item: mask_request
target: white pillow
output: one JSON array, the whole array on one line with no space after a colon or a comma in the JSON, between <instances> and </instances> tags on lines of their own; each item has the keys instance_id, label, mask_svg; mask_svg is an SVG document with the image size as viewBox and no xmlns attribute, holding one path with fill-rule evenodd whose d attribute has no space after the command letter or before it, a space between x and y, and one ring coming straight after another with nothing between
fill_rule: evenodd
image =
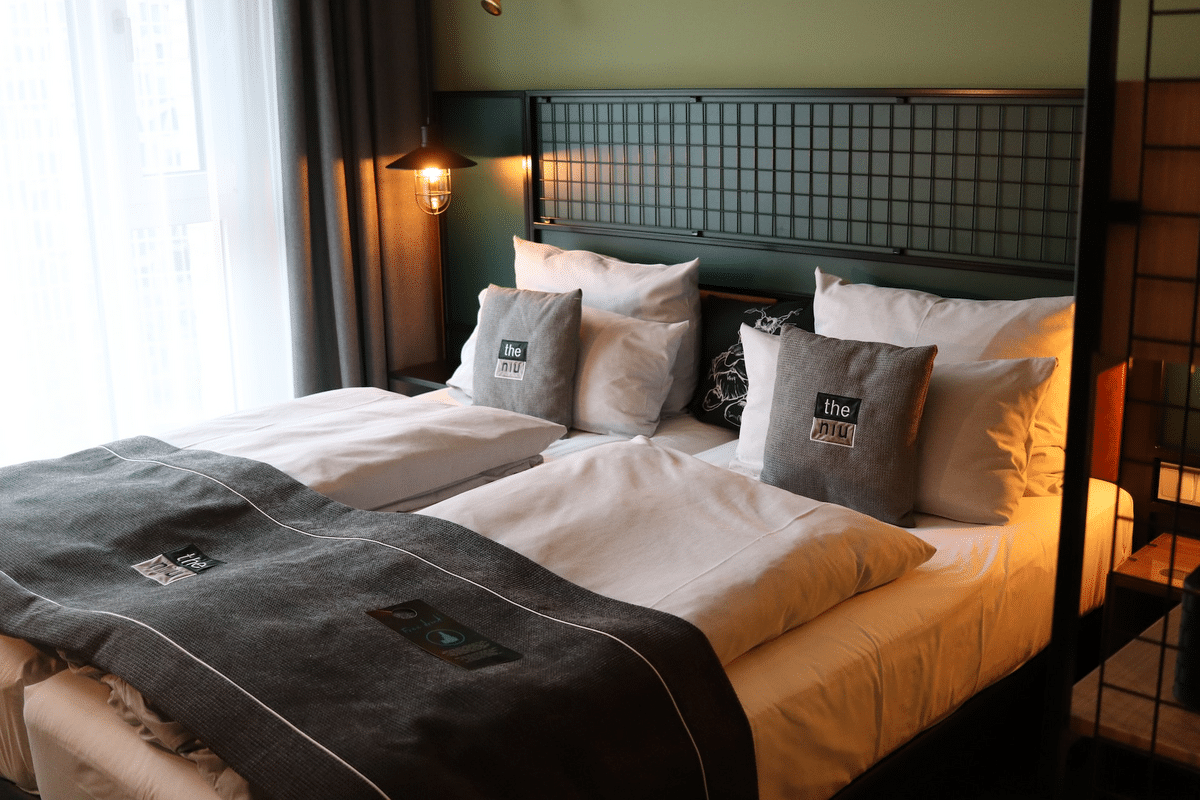
<instances>
[{"instance_id":1,"label":"white pillow","mask_svg":"<svg viewBox=\"0 0 1200 800\"><path fill-rule=\"evenodd\" d=\"M1057 365L1031 431L1035 469L1030 475L1030 491L1039 493L1061 481L1061 473L1037 474L1037 465L1049 466L1062 459L1052 450L1065 448L1074 309L1073 297L1034 298L1025 300L984 300L950 299L919 291L848 283L817 268L814 302L814 331L819 334L832 337L884 342L905 346L936 344L939 349L936 364L1029 357L1055 357Z\"/></svg>"},{"instance_id":2,"label":"white pillow","mask_svg":"<svg viewBox=\"0 0 1200 800\"><path fill-rule=\"evenodd\" d=\"M691 325L686 322L667 323L646 321L586 306L582 310L580 351L576 379L574 427L585 431L626 435L652 435L657 428L665 399L672 384L672 368ZM461 350L462 361L447 383L473 400L474 393L473 368L477 335L474 330ZM479 297L482 306L485 291Z\"/></svg>"},{"instance_id":3,"label":"white pillow","mask_svg":"<svg viewBox=\"0 0 1200 800\"><path fill-rule=\"evenodd\" d=\"M700 322L699 259L675 265L630 263L584 250L567 250L514 237L516 288L558 292L579 288L583 290L583 305L649 321L670 323L689 322L689 328L682 341L672 370L673 382L663 408L668 414L683 411L691 400L698 379Z\"/></svg>"},{"instance_id":4,"label":"white pillow","mask_svg":"<svg viewBox=\"0 0 1200 800\"><path fill-rule=\"evenodd\" d=\"M1056 362L1054 358L1024 358L941 364L935 361L918 440L918 487L915 507L919 511L965 522L999 524L1008 523L1025 491L1031 424L1046 394Z\"/></svg>"},{"instance_id":5,"label":"white pillow","mask_svg":"<svg viewBox=\"0 0 1200 800\"><path fill-rule=\"evenodd\" d=\"M488 289L484 288L478 295L479 310L477 314L477 323L462 348L460 354L460 363L448 380L447 385L462 392L469 398L474 398L474 384L473 380L475 351L479 324L482 318L482 305Z\"/></svg>"},{"instance_id":6,"label":"white pillow","mask_svg":"<svg viewBox=\"0 0 1200 800\"><path fill-rule=\"evenodd\" d=\"M651 435L656 431L665 399L672 384L672 367L681 344L690 327L688 322L666 323L646 321L585 306L582 310L581 334L574 414L574 428L595 433L627 435Z\"/></svg>"},{"instance_id":7,"label":"white pillow","mask_svg":"<svg viewBox=\"0 0 1200 800\"><path fill-rule=\"evenodd\" d=\"M780 347L779 335L763 332L742 323L739 333L743 349L747 379L747 391L735 457L728 466L730 470L758 479L762 470L771 410L773 405L776 370Z\"/></svg>"},{"instance_id":8,"label":"white pillow","mask_svg":"<svg viewBox=\"0 0 1200 800\"><path fill-rule=\"evenodd\" d=\"M1029 358L941 364L935 359L919 435L917 510L966 522L1005 523L1011 517L1024 490L1030 426L1047 390L1056 363L1052 358ZM761 472L774 394L776 365L780 344L779 337L742 325L741 334L748 378L747 396L735 458L728 466L731 470L757 478Z\"/></svg>"}]
</instances>

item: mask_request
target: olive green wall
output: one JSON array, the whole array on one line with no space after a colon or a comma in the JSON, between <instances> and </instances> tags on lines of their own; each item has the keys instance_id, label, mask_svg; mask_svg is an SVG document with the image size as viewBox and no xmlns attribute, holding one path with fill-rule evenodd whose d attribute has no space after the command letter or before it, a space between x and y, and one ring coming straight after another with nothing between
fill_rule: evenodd
<instances>
[{"instance_id":1,"label":"olive green wall","mask_svg":"<svg viewBox=\"0 0 1200 800\"><path fill-rule=\"evenodd\" d=\"M1086 78L1090 0L750 0L746 2L635 0L504 0L501 17L487 15L476 0L431 0L434 41L434 88L444 94L443 123L447 142L481 162L455 178L455 200L446 216L451 358L473 325L477 292L490 281L511 285L511 237L525 232L520 144L520 101L510 97L486 97L469 93L559 89L868 88L1083 88ZM887 264L845 262L837 265L850 279L901 284L964 296L1024 296L1072 291L1070 285L1034 286L991 275L922 268L890 269ZM1200 33L1193 24L1168 20L1157 29L1153 72L1160 77L1197 73ZM1130 80L1142 75L1147 0L1126 0L1123 4L1119 77ZM783 257L757 277L797 291L811 290L811 257ZM621 247L621 242L580 239L557 244L606 251ZM706 253L707 269L728 272L719 255ZM628 260L654 260L665 255L621 251ZM777 274L785 268L798 284L791 287ZM1157 0L1161 7L1196 0Z\"/></svg>"},{"instance_id":2,"label":"olive green wall","mask_svg":"<svg viewBox=\"0 0 1200 800\"><path fill-rule=\"evenodd\" d=\"M1082 87L1085 81L1089 0L755 0L748 2L633 0L504 0L501 17L487 15L476 0L434 0L435 88L444 91L515 89L858 87L1017 88Z\"/></svg>"}]
</instances>

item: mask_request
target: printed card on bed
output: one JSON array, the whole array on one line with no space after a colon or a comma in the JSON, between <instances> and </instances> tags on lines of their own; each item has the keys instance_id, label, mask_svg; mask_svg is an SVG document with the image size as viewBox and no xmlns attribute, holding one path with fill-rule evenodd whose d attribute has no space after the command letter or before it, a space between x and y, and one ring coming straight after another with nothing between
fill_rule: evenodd
<instances>
[{"instance_id":1,"label":"printed card on bed","mask_svg":"<svg viewBox=\"0 0 1200 800\"><path fill-rule=\"evenodd\" d=\"M573 420L576 369L580 342L581 292L552 293L504 288L492 285L488 288L481 307L474 367L474 400L476 404L505 409L552 421L570 427Z\"/></svg>"},{"instance_id":2,"label":"printed card on bed","mask_svg":"<svg viewBox=\"0 0 1200 800\"><path fill-rule=\"evenodd\" d=\"M835 339L790 327L783 329L761 480L813 499L841 504L895 525L911 527L917 486L917 449L919 428L937 346L908 348L887 344Z\"/></svg>"}]
</instances>

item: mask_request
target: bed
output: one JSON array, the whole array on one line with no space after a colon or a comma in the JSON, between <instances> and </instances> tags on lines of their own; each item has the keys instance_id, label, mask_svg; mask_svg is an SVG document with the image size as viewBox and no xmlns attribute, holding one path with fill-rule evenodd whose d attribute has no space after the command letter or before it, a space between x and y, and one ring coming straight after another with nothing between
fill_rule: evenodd
<instances>
[{"instance_id":1,"label":"bed","mask_svg":"<svg viewBox=\"0 0 1200 800\"><path fill-rule=\"evenodd\" d=\"M674 374L679 358L575 359L571 371L597 370L558 423L576 431L541 450L545 462L422 505L419 516L465 526L592 592L684 619L704 633L752 732L757 794L765 798L829 798L891 752L1033 657L1049 640L1058 522L1064 392L1070 335L1070 298L1027 301L949 301L919 292L851 284L819 271L811 310L815 336L926 352L926 410L944 435L912 442L900 468L874 466L912 500L871 514L779 487L795 479L774 426L775 388L811 373L806 361L781 378L780 353L796 354L798 333L760 303L739 299L735 338L712 351L693 329L691 362L718 365L704 374ZM85 667L70 671L13 641L23 671L21 718L40 792L47 797L235 797L253 792L240 778L121 683ZM677 355L685 343L676 313L694 319L700 296L689 291L682 312L670 302L645 302L667 282L696 286L696 265L634 265L517 240L517 292L566 295L563 279L584 289L600 309L624 320L592 314L593 346L615 327L614 341L658 343ZM779 537L759 536L727 553L729 520L757 519L770 530L791 530L792 519L830 513L861 538L892 541L903 554L896 563L873 564L874 549L849 550L859 569L832 569L845 579L815 608L796 598L777 610L767 598L795 583L772 552L742 562ZM1108 564L1128 552L1132 513L1127 496L1108 481L1092 483L1082 613L1101 604ZM622 568L604 541L621 553L652 541L643 566L688 561L690 538L703 532L718 564L742 564L719 592L706 582L717 571L697 561L674 580L694 592L662 589L662 570ZM474 369L428 403L448 408L521 403L479 393L481 369ZM536 328L516 337L488 335L481 302L477 359L465 349L463 363L493 368L505 341L536 342L547 333ZM611 382L615 370L633 365L653 402L633 408L618 395L631 394L628 369ZM614 279L612 272L669 279L634 289ZM698 420L705 413L739 420L737 433ZM869 442L870 420L857 418L859 443ZM216 441L202 431L179 440L181 444ZM747 604L736 616L717 612L735 600ZM142 740L148 733L193 760ZM807 547L821 538L798 531L793 538ZM743 638L740 623L751 618L758 632ZM978 501L963 505L964 481ZM538 386L538 403L555 389Z\"/></svg>"}]
</instances>

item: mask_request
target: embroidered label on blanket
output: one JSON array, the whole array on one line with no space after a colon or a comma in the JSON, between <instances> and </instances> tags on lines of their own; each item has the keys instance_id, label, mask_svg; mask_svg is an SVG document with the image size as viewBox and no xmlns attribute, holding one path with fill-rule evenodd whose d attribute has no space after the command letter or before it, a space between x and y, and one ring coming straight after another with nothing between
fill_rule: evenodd
<instances>
[{"instance_id":1,"label":"embroidered label on blanket","mask_svg":"<svg viewBox=\"0 0 1200 800\"><path fill-rule=\"evenodd\" d=\"M817 396L812 427L809 440L854 448L854 440L862 399L852 398L818 392Z\"/></svg>"},{"instance_id":2,"label":"embroidered label on blanket","mask_svg":"<svg viewBox=\"0 0 1200 800\"><path fill-rule=\"evenodd\" d=\"M366 613L400 633L407 639L433 655L458 666L471 670L521 659L520 654L494 642L458 622L420 600L414 600Z\"/></svg>"},{"instance_id":3,"label":"embroidered label on blanket","mask_svg":"<svg viewBox=\"0 0 1200 800\"><path fill-rule=\"evenodd\" d=\"M189 544L185 547L156 556L133 566L140 573L163 585L196 575L224 562L208 557L194 545Z\"/></svg>"},{"instance_id":4,"label":"embroidered label on blanket","mask_svg":"<svg viewBox=\"0 0 1200 800\"><path fill-rule=\"evenodd\" d=\"M497 364L494 377L512 380L524 380L528 349L528 342L511 340L502 340L500 347Z\"/></svg>"}]
</instances>

